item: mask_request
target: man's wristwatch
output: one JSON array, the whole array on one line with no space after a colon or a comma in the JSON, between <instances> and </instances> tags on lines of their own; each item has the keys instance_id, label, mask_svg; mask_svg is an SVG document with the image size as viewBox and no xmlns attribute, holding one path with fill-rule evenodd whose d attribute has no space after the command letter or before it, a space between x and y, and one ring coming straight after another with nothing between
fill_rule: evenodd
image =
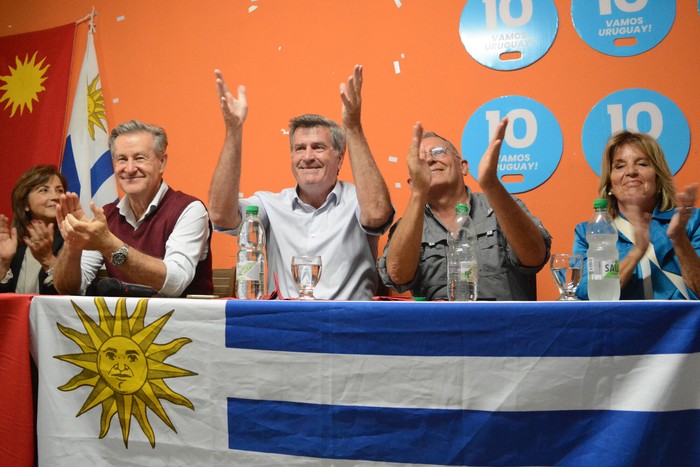
<instances>
[{"instance_id":1,"label":"man's wristwatch","mask_svg":"<svg viewBox=\"0 0 700 467\"><path fill-rule=\"evenodd\" d=\"M113 265L118 266L125 264L128 258L128 254L129 250L127 245L125 244L120 248L111 254L110 260Z\"/></svg>"}]
</instances>

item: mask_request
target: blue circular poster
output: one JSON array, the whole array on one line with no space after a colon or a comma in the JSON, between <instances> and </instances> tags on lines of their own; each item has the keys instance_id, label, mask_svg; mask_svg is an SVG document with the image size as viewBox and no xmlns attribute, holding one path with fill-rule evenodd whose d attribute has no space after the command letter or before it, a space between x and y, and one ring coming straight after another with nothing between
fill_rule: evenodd
<instances>
[{"instance_id":1,"label":"blue circular poster","mask_svg":"<svg viewBox=\"0 0 700 467\"><path fill-rule=\"evenodd\" d=\"M461 142L462 157L469 163L470 173L478 181L478 166L502 118L507 116L509 121L500 152L497 172L499 179L510 194L522 193L533 189L545 182L555 171L560 161L563 148L563 139L560 125L549 109L531 98L520 96L505 96L493 100L481 106L469 119L463 131Z\"/></svg>"},{"instance_id":2,"label":"blue circular poster","mask_svg":"<svg viewBox=\"0 0 700 467\"><path fill-rule=\"evenodd\" d=\"M640 54L649 50L661 42L669 32L675 19L676 7L674 0L572 0L571 7L571 15L575 29L580 37L591 47L600 52L608 55L624 57Z\"/></svg>"},{"instance_id":3,"label":"blue circular poster","mask_svg":"<svg viewBox=\"0 0 700 467\"><path fill-rule=\"evenodd\" d=\"M558 30L558 16L553 0L469 0L465 5L460 20L459 32L463 44L468 53L480 64L496 70L511 70L523 68L533 63L546 54L553 42Z\"/></svg>"},{"instance_id":4,"label":"blue circular poster","mask_svg":"<svg viewBox=\"0 0 700 467\"><path fill-rule=\"evenodd\" d=\"M582 146L585 158L591 168L596 174L600 176L603 151L607 141L611 135L624 130L647 133L654 137L662 148L672 174L677 173L684 164L688 154L690 145L690 132L688 123L682 112L675 103L666 97L654 91L638 88L618 91L607 96L593 107L586 118L582 132Z\"/></svg>"}]
</instances>

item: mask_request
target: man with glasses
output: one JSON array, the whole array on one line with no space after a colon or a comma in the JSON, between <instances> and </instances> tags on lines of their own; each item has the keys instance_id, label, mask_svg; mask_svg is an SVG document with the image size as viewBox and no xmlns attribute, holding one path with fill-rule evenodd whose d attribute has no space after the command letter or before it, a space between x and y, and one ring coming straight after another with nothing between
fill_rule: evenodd
<instances>
[{"instance_id":1,"label":"man with glasses","mask_svg":"<svg viewBox=\"0 0 700 467\"><path fill-rule=\"evenodd\" d=\"M500 123L492 140L479 165L478 180L483 193L476 193L464 184L464 177L469 174L469 163L462 158L452 143L433 132L424 132L419 122L414 126L412 143L408 154L409 182L412 191L404 217L391 228L389 240L378 263L379 273L385 285L399 292L410 290L414 297L424 297L429 300L447 299L447 243L448 227L455 219L455 206L460 203L467 204L477 234L478 286L477 291L479 300L536 300L536 274L548 261L551 238L538 219L531 215L522 201L510 195L497 177L498 158L507 123L505 117Z\"/></svg>"},{"instance_id":2,"label":"man with glasses","mask_svg":"<svg viewBox=\"0 0 700 467\"><path fill-rule=\"evenodd\" d=\"M375 264L378 252L378 239L393 222L394 211L386 185L375 163L361 125L362 66L357 65L346 83L341 83L342 117L343 127L320 115L307 114L290 120L290 149L291 169L297 183L296 187L286 189L279 193L257 192L248 198L239 200L241 165L242 129L247 113L246 89L239 85L237 98L228 90L220 72L216 72L220 103L226 127L225 141L212 181L210 191L210 214L216 229L237 236L246 206L256 205L266 231L268 270L268 291L275 290L275 274L283 297L298 297L298 291L292 277L291 260L294 255L321 255L323 264L320 281L313 292L320 299L369 300L376 292L378 280ZM344 158L346 141L355 185L339 180L338 174Z\"/></svg>"}]
</instances>

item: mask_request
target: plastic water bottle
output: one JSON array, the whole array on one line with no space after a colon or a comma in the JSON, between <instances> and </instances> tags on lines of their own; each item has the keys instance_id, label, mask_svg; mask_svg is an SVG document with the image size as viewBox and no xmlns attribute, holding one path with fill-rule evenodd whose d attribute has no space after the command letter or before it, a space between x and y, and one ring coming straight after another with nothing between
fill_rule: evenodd
<instances>
[{"instance_id":1,"label":"plastic water bottle","mask_svg":"<svg viewBox=\"0 0 700 467\"><path fill-rule=\"evenodd\" d=\"M478 270L476 249L477 247L476 232L469 214L469 207L465 204L458 204L455 209L457 214L449 230L447 238L448 247L447 262L448 298L452 301L475 301L477 297L477 290Z\"/></svg>"},{"instance_id":2,"label":"plastic water bottle","mask_svg":"<svg viewBox=\"0 0 700 467\"><path fill-rule=\"evenodd\" d=\"M619 267L619 253L617 247L618 234L614 223L607 211L607 199L595 199L594 204L594 212L588 224L586 232L586 238L589 243L587 264L588 270L588 292L589 300L619 300L620 294Z\"/></svg>"},{"instance_id":3,"label":"plastic water bottle","mask_svg":"<svg viewBox=\"0 0 700 467\"><path fill-rule=\"evenodd\" d=\"M239 250L237 257L236 269L237 289L237 299L261 299L265 292L265 246L266 242L264 226L258 216L258 206L246 206L246 215L238 235Z\"/></svg>"}]
</instances>

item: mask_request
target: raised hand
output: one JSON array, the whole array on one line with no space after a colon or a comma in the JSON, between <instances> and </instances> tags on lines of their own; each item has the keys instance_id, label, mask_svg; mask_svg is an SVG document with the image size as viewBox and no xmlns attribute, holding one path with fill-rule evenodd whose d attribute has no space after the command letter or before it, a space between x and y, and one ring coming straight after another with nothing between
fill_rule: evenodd
<instances>
[{"instance_id":1,"label":"raised hand","mask_svg":"<svg viewBox=\"0 0 700 467\"><path fill-rule=\"evenodd\" d=\"M348 129L357 129L361 128L361 105L362 103L361 92L363 80L362 65L355 65L352 75L348 77L347 83L340 83L340 93L342 104L342 118L343 126Z\"/></svg>"},{"instance_id":2,"label":"raised hand","mask_svg":"<svg viewBox=\"0 0 700 467\"><path fill-rule=\"evenodd\" d=\"M420 147L423 133L422 123L418 122L413 127L413 137L407 158L411 189L417 193L427 193L430 187L431 181L431 174L428 162L431 157L425 149L421 151Z\"/></svg>"},{"instance_id":3,"label":"raised hand","mask_svg":"<svg viewBox=\"0 0 700 467\"><path fill-rule=\"evenodd\" d=\"M217 87L220 105L226 126L230 129L241 127L246 118L248 107L247 103L245 86L241 85L238 86L238 98L235 97L229 90L224 80L222 72L219 69L215 70Z\"/></svg>"},{"instance_id":4,"label":"raised hand","mask_svg":"<svg viewBox=\"0 0 700 467\"><path fill-rule=\"evenodd\" d=\"M504 117L500 122L493 136L487 149L481 159L478 169L478 181L480 186L484 190L495 184L500 184L497 173L498 162L501 148L508 122L508 118Z\"/></svg>"},{"instance_id":5,"label":"raised hand","mask_svg":"<svg viewBox=\"0 0 700 467\"><path fill-rule=\"evenodd\" d=\"M53 252L54 230L54 224L50 223L48 226L43 222L38 220L34 220L27 226L28 236L23 238L23 241L30 250L35 259L41 263L43 267L47 269L53 266L55 259Z\"/></svg>"},{"instance_id":6,"label":"raised hand","mask_svg":"<svg viewBox=\"0 0 700 467\"><path fill-rule=\"evenodd\" d=\"M667 233L668 237L673 240L681 236L688 236L685 230L688 221L692 215L697 195L698 183L693 183L693 184L686 186L683 191L678 192L676 196L677 205L676 212L670 221Z\"/></svg>"},{"instance_id":7,"label":"raised hand","mask_svg":"<svg viewBox=\"0 0 700 467\"><path fill-rule=\"evenodd\" d=\"M0 213L0 266L4 266L5 269L9 268L12 260L15 256L18 242L17 239L17 232L15 228L10 226L9 219ZM1 280L4 277L0 277Z\"/></svg>"}]
</instances>

